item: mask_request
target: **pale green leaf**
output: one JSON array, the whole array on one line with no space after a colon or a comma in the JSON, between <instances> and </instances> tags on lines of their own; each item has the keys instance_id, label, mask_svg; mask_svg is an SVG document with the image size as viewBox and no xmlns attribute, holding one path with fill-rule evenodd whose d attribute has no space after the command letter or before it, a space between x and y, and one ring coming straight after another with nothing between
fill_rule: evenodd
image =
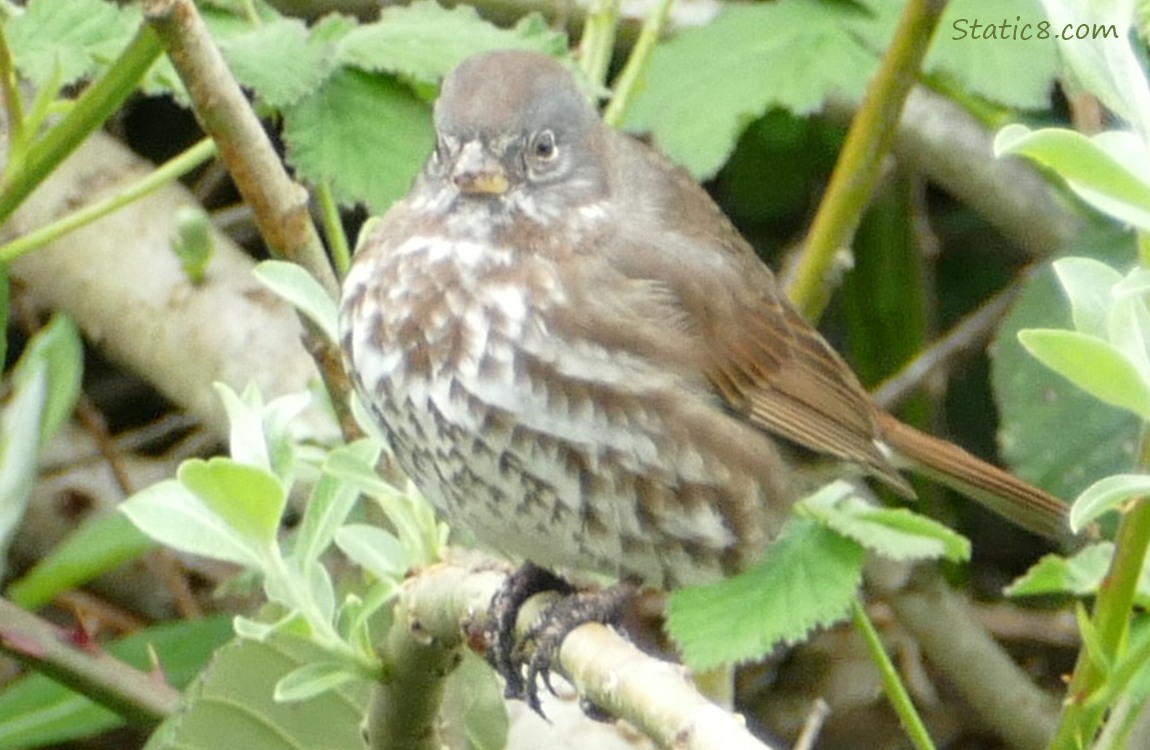
<instances>
[{"instance_id":1,"label":"pale green leaf","mask_svg":"<svg viewBox=\"0 0 1150 750\"><path fill-rule=\"evenodd\" d=\"M123 502L119 507L140 530L160 543L177 550L210 558L228 561L248 567L259 567L262 561L261 552L229 526L222 518L213 512L180 482L172 479L160 482L137 493Z\"/></svg>"},{"instance_id":2,"label":"pale green leaf","mask_svg":"<svg viewBox=\"0 0 1150 750\"><path fill-rule=\"evenodd\" d=\"M1109 340L1138 371L1144 383L1150 384L1150 313L1143 298L1127 295L1114 301L1107 321Z\"/></svg>"},{"instance_id":3,"label":"pale green leaf","mask_svg":"<svg viewBox=\"0 0 1150 750\"><path fill-rule=\"evenodd\" d=\"M162 725L146 745L146 750L217 750L235 747L239 737L245 750L284 750L288 748L306 748L310 750L365 750L359 727L367 708L369 685L361 681L348 683L306 701L285 704L274 700L275 685L285 676L304 665L330 658L319 647L296 638L273 637L265 643L240 639L219 650L213 662L186 694L185 705Z\"/></svg>"},{"instance_id":4,"label":"pale green leaf","mask_svg":"<svg viewBox=\"0 0 1150 750\"><path fill-rule=\"evenodd\" d=\"M945 559L953 561L964 561L970 558L970 542L940 523L903 508L880 508L857 497L848 482L838 480L802 502L802 506L811 512L812 516L840 534L853 540L870 550L894 560L912 560Z\"/></svg>"},{"instance_id":5,"label":"pale green leaf","mask_svg":"<svg viewBox=\"0 0 1150 750\"><path fill-rule=\"evenodd\" d=\"M26 510L37 471L37 460L40 431L48 378L46 364L41 358L23 367L18 378L14 379L14 388L0 416L0 554L0 575L2 575L8 546L12 537L20 526Z\"/></svg>"},{"instance_id":6,"label":"pale green leaf","mask_svg":"<svg viewBox=\"0 0 1150 750\"><path fill-rule=\"evenodd\" d=\"M275 700L286 703L310 699L350 682L363 679L363 677L350 669L345 663L333 661L318 661L305 664L288 673L277 682L274 689Z\"/></svg>"},{"instance_id":7,"label":"pale green leaf","mask_svg":"<svg viewBox=\"0 0 1150 750\"><path fill-rule=\"evenodd\" d=\"M359 495L359 486L325 472L315 486L301 522L295 542L295 556L305 568L318 559L331 543L337 530L344 524ZM368 440L361 440L334 449L325 460L330 462L332 454L346 452L351 454L357 464L371 466L377 460L380 450L378 443Z\"/></svg>"},{"instance_id":8,"label":"pale green leaf","mask_svg":"<svg viewBox=\"0 0 1150 750\"><path fill-rule=\"evenodd\" d=\"M264 548L275 544L281 518L286 502L286 494L277 479L265 470L224 457L215 457L208 460L192 459L185 461L178 470L178 479L208 507L241 536Z\"/></svg>"},{"instance_id":9,"label":"pale green leaf","mask_svg":"<svg viewBox=\"0 0 1150 750\"><path fill-rule=\"evenodd\" d=\"M1030 329L1018 332L1019 341L1035 358L1085 391L1102 401L1135 413L1144 420L1150 419L1150 386L1142 379L1138 370L1116 347L1106 341L1074 331L1043 329Z\"/></svg>"},{"instance_id":10,"label":"pale green leaf","mask_svg":"<svg viewBox=\"0 0 1150 750\"><path fill-rule=\"evenodd\" d=\"M818 3L805 0L780 0L768 3L724 4L717 19L704 26L684 29L654 50L644 86L626 115L625 128L632 133L650 133L661 150L700 179L714 175L728 157L747 124L772 108L781 108L801 116L817 111L829 95L859 99L878 60L859 37L856 26L871 22L870 15L849 3Z\"/></svg>"},{"instance_id":11,"label":"pale green leaf","mask_svg":"<svg viewBox=\"0 0 1150 750\"><path fill-rule=\"evenodd\" d=\"M413 563L396 537L384 529L364 524L350 524L340 528L335 535L336 545L356 563L380 579L401 579L406 571Z\"/></svg>"},{"instance_id":12,"label":"pale green leaf","mask_svg":"<svg viewBox=\"0 0 1150 750\"><path fill-rule=\"evenodd\" d=\"M686 663L696 671L752 660L769 653L775 645L795 643L805 638L814 628L831 625L845 618L859 586L865 553L862 547L810 519L792 518L768 550L762 562L749 570L710 586L679 589L670 594L667 610L667 629L680 646Z\"/></svg>"},{"instance_id":13,"label":"pale green leaf","mask_svg":"<svg viewBox=\"0 0 1150 750\"><path fill-rule=\"evenodd\" d=\"M1150 475L1130 474L1121 474L1107 477L1096 482L1084 491L1074 502L1071 508L1069 521L1072 529L1076 534L1103 514L1132 499L1150 494Z\"/></svg>"},{"instance_id":14,"label":"pale green leaf","mask_svg":"<svg viewBox=\"0 0 1150 750\"><path fill-rule=\"evenodd\" d=\"M257 265L253 272L257 279L266 287L293 305L317 325L331 343L338 343L337 323L338 313L335 302L312 275L296 263L273 260L265 260Z\"/></svg>"},{"instance_id":15,"label":"pale green leaf","mask_svg":"<svg viewBox=\"0 0 1150 750\"><path fill-rule=\"evenodd\" d=\"M1103 213L1150 232L1150 173L1131 170L1148 162L1144 145L1133 135L1105 134L1091 138L1071 130L1058 128L1031 130L1021 125L1013 124L1005 127L996 136L994 146L996 155L1015 154L1025 156L1055 171L1078 195ZM1110 152L1116 150L1115 140L1122 140L1129 150L1129 157L1123 159Z\"/></svg>"},{"instance_id":16,"label":"pale green leaf","mask_svg":"<svg viewBox=\"0 0 1150 750\"><path fill-rule=\"evenodd\" d=\"M1101 542L1086 547L1069 558L1053 554L1044 556L1022 576L1005 589L1004 593L1010 597L1063 595L1086 597L1095 595L1109 568L1114 551L1114 545L1110 542ZM1150 567L1144 564L1136 592L1136 600L1140 608L1150 606Z\"/></svg>"},{"instance_id":17,"label":"pale green leaf","mask_svg":"<svg viewBox=\"0 0 1150 750\"><path fill-rule=\"evenodd\" d=\"M1113 290L1122 280L1122 276L1115 270L1101 261L1086 257L1067 257L1054 261L1052 265L1062 287L1070 301L1075 328L1082 333L1105 339L1108 335L1107 318L1114 299Z\"/></svg>"},{"instance_id":18,"label":"pale green leaf","mask_svg":"<svg viewBox=\"0 0 1150 750\"><path fill-rule=\"evenodd\" d=\"M559 34L551 30L539 16L528 16L511 29L500 28L481 18L474 8L462 5L447 9L434 2L417 2L407 6L391 6L384 9L376 23L361 24L340 42L339 53L341 62L371 71L395 73L428 84L433 83L469 56L494 49L525 49L553 55L566 53L566 40Z\"/></svg>"}]
</instances>

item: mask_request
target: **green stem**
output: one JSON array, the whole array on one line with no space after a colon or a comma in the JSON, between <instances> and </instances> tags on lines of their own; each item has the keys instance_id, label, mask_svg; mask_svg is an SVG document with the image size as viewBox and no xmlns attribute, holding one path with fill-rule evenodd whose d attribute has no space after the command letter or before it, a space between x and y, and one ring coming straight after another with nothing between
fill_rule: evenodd
<instances>
[{"instance_id":1,"label":"green stem","mask_svg":"<svg viewBox=\"0 0 1150 750\"><path fill-rule=\"evenodd\" d=\"M1069 685L1058 729L1050 745L1050 750L1076 750L1089 743L1096 733L1108 709L1107 702L1090 699L1103 688L1110 677L1104 663L1115 664L1126 645L1136 592L1150 542L1150 498L1139 498L1123 513L1115 539L1115 553L1106 576L1100 586L1091 622L1103 653L1096 659L1085 646L1080 650L1071 681ZM1150 465L1150 434L1143 432L1139 465L1144 468Z\"/></svg>"},{"instance_id":2,"label":"green stem","mask_svg":"<svg viewBox=\"0 0 1150 750\"><path fill-rule=\"evenodd\" d=\"M342 279L350 267L351 252L347 236L343 226L338 205L333 193L330 182L325 181L314 187L319 206L321 219L332 261L337 277Z\"/></svg>"},{"instance_id":3,"label":"green stem","mask_svg":"<svg viewBox=\"0 0 1150 750\"><path fill-rule=\"evenodd\" d=\"M806 239L803 254L787 290L789 297L811 320L819 317L828 297L828 284L838 251L849 246L877 179L882 161L889 150L905 99L912 87L945 3L937 0L908 0L889 48L848 131L844 145Z\"/></svg>"},{"instance_id":4,"label":"green stem","mask_svg":"<svg viewBox=\"0 0 1150 750\"><path fill-rule=\"evenodd\" d=\"M16 71L2 26L0 24L0 86L4 103L5 115L9 130L8 145L8 164L21 161L26 143L26 139L22 99L18 86ZM6 167L5 173L12 171Z\"/></svg>"},{"instance_id":5,"label":"green stem","mask_svg":"<svg viewBox=\"0 0 1150 750\"><path fill-rule=\"evenodd\" d=\"M618 24L619 0L595 0L588 13L579 45L581 66L588 80L597 86L604 86L614 47Z\"/></svg>"},{"instance_id":6,"label":"green stem","mask_svg":"<svg viewBox=\"0 0 1150 750\"><path fill-rule=\"evenodd\" d=\"M0 246L0 263L8 263L31 251L43 246L74 230L86 225L174 181L214 156L216 152L215 143L210 139L204 139L159 167L145 177L119 192L105 199L88 205L51 223Z\"/></svg>"},{"instance_id":7,"label":"green stem","mask_svg":"<svg viewBox=\"0 0 1150 750\"><path fill-rule=\"evenodd\" d=\"M629 57L614 86L614 93L603 114L604 122L613 127L618 127L622 122L626 112L640 88L645 76L651 56L668 18L672 0L659 0L659 4L645 19L642 29Z\"/></svg>"},{"instance_id":8,"label":"green stem","mask_svg":"<svg viewBox=\"0 0 1150 750\"><path fill-rule=\"evenodd\" d=\"M857 597L852 602L852 618L856 628L862 637L871 658L878 668L883 685L889 701L911 741L918 750L935 750L935 747L905 687L899 677L897 670L885 650L878 634L868 616L862 603Z\"/></svg>"},{"instance_id":9,"label":"green stem","mask_svg":"<svg viewBox=\"0 0 1150 750\"><path fill-rule=\"evenodd\" d=\"M65 116L40 139L30 145L19 173L14 175L12 181L5 181L0 192L0 223L4 222L31 192L90 134L101 126L135 89L136 85L162 52L162 47L150 27L143 24L129 45L103 76L88 87Z\"/></svg>"}]
</instances>

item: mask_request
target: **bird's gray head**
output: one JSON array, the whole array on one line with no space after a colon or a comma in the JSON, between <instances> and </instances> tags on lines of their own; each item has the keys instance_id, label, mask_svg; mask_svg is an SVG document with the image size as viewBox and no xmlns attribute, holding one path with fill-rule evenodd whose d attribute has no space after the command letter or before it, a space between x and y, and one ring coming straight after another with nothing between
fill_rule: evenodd
<instances>
[{"instance_id":1,"label":"bird's gray head","mask_svg":"<svg viewBox=\"0 0 1150 750\"><path fill-rule=\"evenodd\" d=\"M601 159L604 126L570 74L557 61L542 54L520 51L496 51L473 56L456 67L445 79L435 108L436 148L425 169L425 177L439 190L455 190L464 200L497 202L502 198L505 207L544 217L598 200L606 188Z\"/></svg>"}]
</instances>

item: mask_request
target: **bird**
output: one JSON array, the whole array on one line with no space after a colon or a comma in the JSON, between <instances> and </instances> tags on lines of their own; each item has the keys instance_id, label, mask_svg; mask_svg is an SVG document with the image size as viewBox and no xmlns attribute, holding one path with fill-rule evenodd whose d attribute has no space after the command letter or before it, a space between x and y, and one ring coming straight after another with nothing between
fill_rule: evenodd
<instances>
[{"instance_id":1,"label":"bird","mask_svg":"<svg viewBox=\"0 0 1150 750\"><path fill-rule=\"evenodd\" d=\"M551 569L596 571L665 589L706 583L750 567L777 535L796 501L837 476L869 476L909 499L915 493L899 470L905 464L946 482L1026 528L1056 539L1066 534L1066 508L1060 500L942 440L922 433L880 410L841 357L785 298L774 276L702 187L656 149L606 125L568 68L548 55L502 49L469 57L446 76L434 108L435 146L410 189L362 239L343 284L339 318L340 344L357 393L388 440L397 462L449 523L489 549Z\"/></svg>"}]
</instances>

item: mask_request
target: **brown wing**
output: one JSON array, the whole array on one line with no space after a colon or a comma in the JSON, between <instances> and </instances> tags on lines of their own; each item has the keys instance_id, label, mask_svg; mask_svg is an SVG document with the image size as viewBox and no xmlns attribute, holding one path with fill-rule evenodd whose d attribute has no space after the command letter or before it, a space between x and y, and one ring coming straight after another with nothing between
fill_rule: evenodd
<instances>
[{"instance_id":1,"label":"brown wing","mask_svg":"<svg viewBox=\"0 0 1150 750\"><path fill-rule=\"evenodd\" d=\"M654 231L634 230L611 264L629 277L650 279L667 287L683 312L673 317L685 322L699 350L693 359L702 376L733 413L762 429L815 452L864 466L907 497L915 493L887 460L875 441L879 434L873 403L846 364L782 296L771 273L709 197L686 173L647 147L621 139L614 144L619 173L628 175L630 190L618 194L621 201L631 201L624 215L632 218L632 226L657 227Z\"/></svg>"},{"instance_id":2,"label":"brown wing","mask_svg":"<svg viewBox=\"0 0 1150 750\"><path fill-rule=\"evenodd\" d=\"M874 405L849 368L812 327L786 302L776 295L773 279L765 274L758 281L773 286L764 292L758 305L744 311L738 330L716 330L708 337L710 361L707 377L713 387L733 409L754 424L817 453L827 454L866 467L902 494L913 497L913 490L886 459L876 441L879 434Z\"/></svg>"}]
</instances>

